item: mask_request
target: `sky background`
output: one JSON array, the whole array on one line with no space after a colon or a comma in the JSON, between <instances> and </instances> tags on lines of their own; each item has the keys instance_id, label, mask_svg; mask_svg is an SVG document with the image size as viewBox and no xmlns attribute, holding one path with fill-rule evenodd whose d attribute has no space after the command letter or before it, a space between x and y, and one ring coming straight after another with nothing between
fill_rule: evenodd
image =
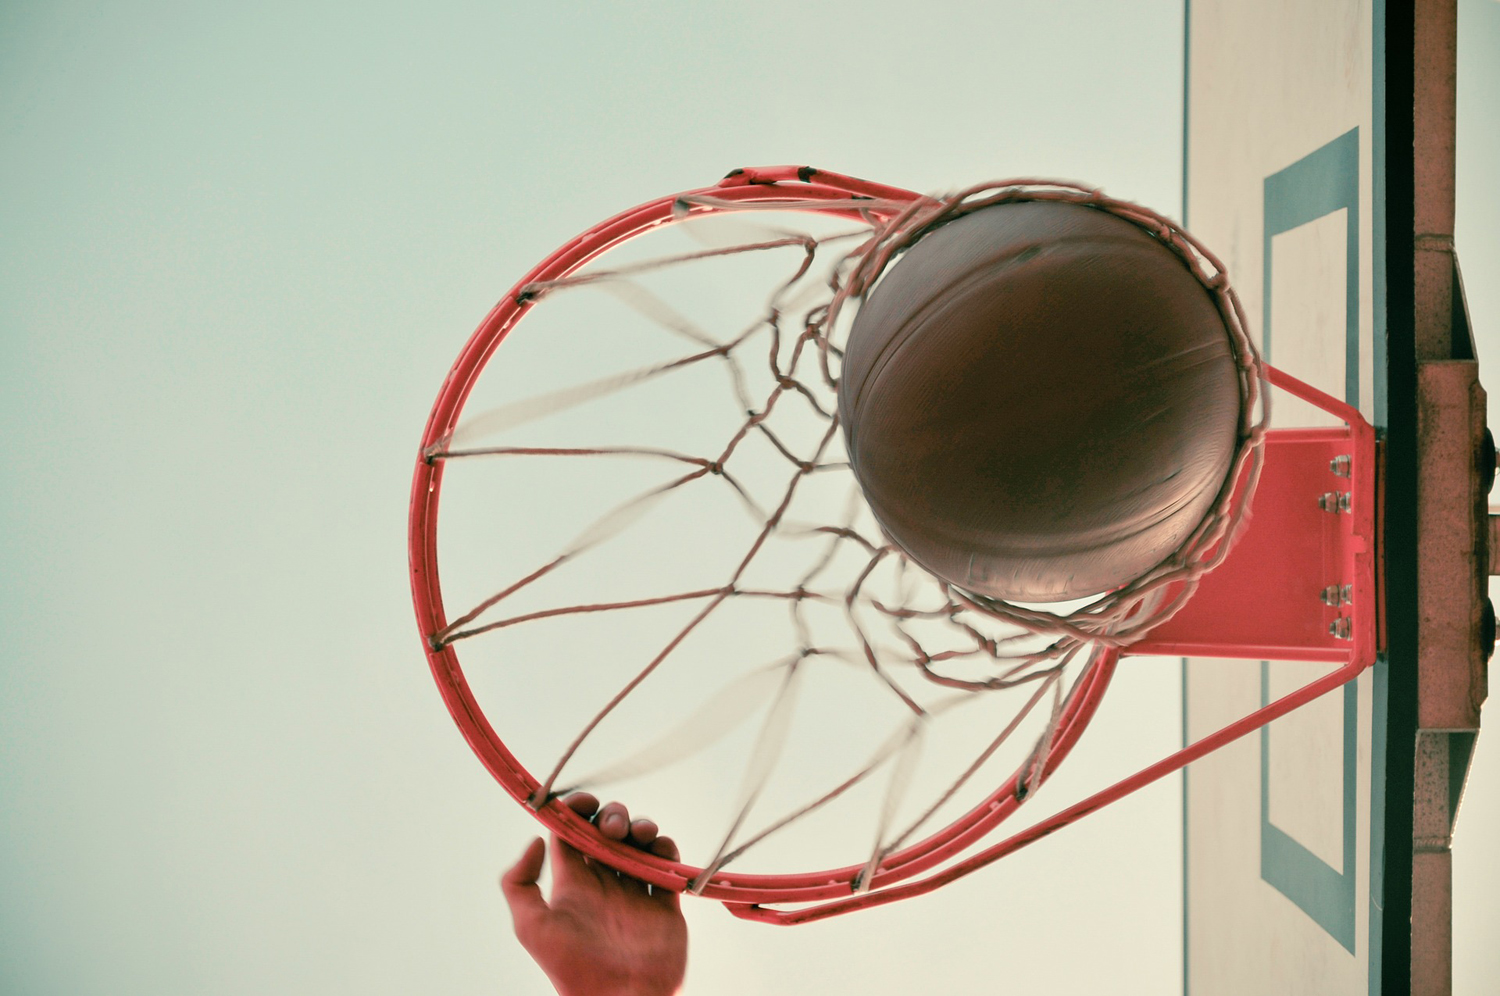
<instances>
[{"instance_id":1,"label":"sky background","mask_svg":"<svg viewBox=\"0 0 1500 996\"><path fill-rule=\"evenodd\" d=\"M697 3L361 5L0 4L0 421L12 443L0 479L0 626L0 991L17 994L551 992L514 940L494 878L528 841L534 826L471 756L435 692L411 618L404 532L411 462L434 392L469 331L517 276L566 238L617 210L665 192L707 185L736 165L802 162L928 191L1012 174L1077 178L1175 215L1181 207L1181 2L960 3L832 5L767 1L747 7ZM1180 783L1171 778L1009 860L927 898L791 931L741 923L710 902L687 902L694 946L687 990L698 993L937 992L981 982L998 990L1162 994L1181 990ZM1500 202L1491 175L1500 147L1500 3L1461 2L1459 247L1484 360L1500 354ZM1454 849L1456 993L1479 996L1499 977L1500 748L1482 736ZM1131 662L1056 787L1060 795L1176 749L1180 720L1177 666Z\"/></svg>"}]
</instances>

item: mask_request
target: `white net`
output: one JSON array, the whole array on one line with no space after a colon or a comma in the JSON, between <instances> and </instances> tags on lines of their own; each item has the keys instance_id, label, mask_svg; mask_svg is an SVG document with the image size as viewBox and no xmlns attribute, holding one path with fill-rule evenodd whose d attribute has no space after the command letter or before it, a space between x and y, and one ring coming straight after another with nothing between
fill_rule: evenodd
<instances>
[{"instance_id":1,"label":"white net","mask_svg":"<svg viewBox=\"0 0 1500 996\"><path fill-rule=\"evenodd\" d=\"M532 804L575 789L619 791L674 832L703 885L727 867L764 871L862 863L857 889L890 854L971 811L1014 775L1017 798L1041 783L1065 703L1106 646L1124 645L1170 615L1225 552L1241 506L1230 485L1260 453L1260 368L1214 260L1158 216L1071 188L1003 185L905 205L872 203L865 224L808 212L806 203L681 201L682 221L631 240L575 274L521 289L531 308L484 369L455 431L425 454L446 464L440 544L448 625L429 639L462 652L466 677L490 721L538 781ZM912 564L882 536L851 475L836 417L842 342L853 310L904 246L938 219L1003 200L1040 196L1087 201L1130 218L1174 249L1218 298L1241 367L1245 401L1241 448L1218 502L1183 548L1141 579L1081 604L1041 607L987 600L946 584Z\"/></svg>"}]
</instances>

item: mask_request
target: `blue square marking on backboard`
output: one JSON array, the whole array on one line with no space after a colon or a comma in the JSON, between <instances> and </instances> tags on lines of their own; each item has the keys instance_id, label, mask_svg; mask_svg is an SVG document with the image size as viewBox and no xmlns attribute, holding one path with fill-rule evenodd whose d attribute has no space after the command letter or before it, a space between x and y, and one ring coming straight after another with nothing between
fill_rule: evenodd
<instances>
[{"instance_id":1,"label":"blue square marking on backboard","mask_svg":"<svg viewBox=\"0 0 1500 996\"><path fill-rule=\"evenodd\" d=\"M1292 901L1351 953L1355 951L1355 853L1357 698L1357 688L1352 681L1343 687L1343 738L1341 815L1342 868L1337 870L1269 820L1269 769L1270 726L1261 728L1261 815L1260 826L1261 878ZM1262 661L1261 704L1269 704L1269 664Z\"/></svg>"},{"instance_id":2,"label":"blue square marking on backboard","mask_svg":"<svg viewBox=\"0 0 1500 996\"><path fill-rule=\"evenodd\" d=\"M1335 212L1346 211L1346 249L1345 314L1346 340L1344 401L1359 407L1360 344L1359 326L1359 135L1357 127L1264 180L1262 344L1266 360L1271 363L1274 338L1271 320L1274 237ZM1356 683L1350 682L1343 687L1342 846L1341 868L1334 868L1269 820L1270 779L1269 772L1271 726L1261 727L1260 841L1261 839L1261 878L1292 901L1351 953L1355 950L1355 838L1358 720ZM1269 704L1269 663L1262 661L1261 704Z\"/></svg>"}]
</instances>

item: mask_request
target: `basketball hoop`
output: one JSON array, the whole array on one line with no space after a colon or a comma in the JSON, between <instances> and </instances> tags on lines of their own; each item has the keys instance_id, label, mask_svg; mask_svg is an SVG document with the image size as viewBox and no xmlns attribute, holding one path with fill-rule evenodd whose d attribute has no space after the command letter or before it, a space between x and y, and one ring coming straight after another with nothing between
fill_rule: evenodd
<instances>
[{"instance_id":1,"label":"basketball hoop","mask_svg":"<svg viewBox=\"0 0 1500 996\"><path fill-rule=\"evenodd\" d=\"M431 667L450 712L479 758L508 792L568 844L653 885L722 900L736 915L771 922L803 922L928 891L1045 835L1348 680L1374 657L1373 610L1359 613L1349 647L1333 646L1345 667L1111 788L977 854L972 850L1040 787L1075 746L1102 699L1122 652L1171 652L1176 645L1213 643L1192 612L1224 596L1209 573L1245 557L1237 543L1260 478L1267 447L1268 379L1316 403L1335 401L1261 365L1220 261L1185 232L1155 212L1079 187L1029 179L982 185L938 199L806 167L737 170L714 187L657 199L603 222L561 247L524 277L481 323L447 376L424 432L411 498L410 543L414 603ZM840 449L836 400L844 317L875 287L896 257L928 231L974 210L1023 201L1059 201L1094 208L1127 220L1174 253L1207 290L1219 310L1236 365L1241 401L1237 448L1207 514L1175 552L1129 583L1056 613L970 592L927 575L881 535L854 487ZM699 863L669 861L603 838L558 799L563 793L684 751L662 743L610 758L592 781L574 778L579 754L613 712L654 681L729 605L780 605L789 618L784 652L746 679L768 690L730 827ZM490 593L450 613L439 578L438 507L448 463L471 461L620 461L676 468L598 515L555 552L495 583ZM458 655L469 640L567 621L621 618L626 613L681 613L660 646L635 664L538 777L493 726ZM693 343L691 351L550 392L518 409L503 395L500 413L464 418L466 406L504 339L548 303L582 287L605 288ZM594 598L561 592L556 603L515 606L652 514L666 498L689 493L733 498L753 519L746 548L726 552L726 573L707 584ZM753 829L749 821L787 739L798 685L825 663L861 675L903 716L866 755L805 800ZM488 440L492 426L503 436L523 421L710 367L723 369L740 413L714 449L696 452L668 444ZM633 282L660 271L778 253L795 257L758 320L727 335L708 334ZM743 856L805 817L869 787L878 773L890 776L885 798L873 807L875 844L860 859L820 870L740 872ZM844 231L821 235L782 228L750 240L592 267L603 256L671 226L728 216L778 217L791 211L850 224ZM975 698L1011 702L1010 717L970 745L969 759L918 803L907 800L910 771L927 730ZM819 519L804 519L823 481L843 481L844 497ZM698 728L746 685L729 684L682 726ZM1373 493L1373 434L1355 457L1360 486ZM802 303L798 328L785 327L817 275L823 293ZM1352 533L1373 532L1373 511L1360 508ZM1358 414L1327 405L1364 441ZM1358 583L1361 608L1373 594L1373 570ZM1001 778L988 767L1006 756L1014 768ZM759 577L772 561L784 570L779 580ZM752 365L742 357L761 348L770 362ZM851 245L831 261L829 247ZM708 737L684 733L679 745ZM699 419L685 410L672 423Z\"/></svg>"}]
</instances>

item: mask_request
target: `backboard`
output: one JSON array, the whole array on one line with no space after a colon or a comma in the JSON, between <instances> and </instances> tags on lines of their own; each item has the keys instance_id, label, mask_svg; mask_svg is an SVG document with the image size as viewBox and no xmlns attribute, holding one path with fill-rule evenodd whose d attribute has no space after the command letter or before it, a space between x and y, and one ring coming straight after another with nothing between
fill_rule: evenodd
<instances>
[{"instance_id":1,"label":"backboard","mask_svg":"<svg viewBox=\"0 0 1500 996\"><path fill-rule=\"evenodd\" d=\"M1383 654L1360 679L1188 768L1184 783L1184 989L1189 994L1447 992L1450 915L1447 842L1483 695L1481 588L1484 564L1475 572L1476 518L1464 504L1474 472L1465 431L1483 432L1482 406L1452 253L1453 3L1417 4L1416 12L1352 0L1264 3L1188 0L1185 25L1184 210L1187 227L1222 256L1246 306L1251 329L1268 362L1357 407L1380 433L1384 488L1381 552L1384 567ZM1320 664L1183 659L1183 736L1190 742L1328 668ZM1433 436L1444 377L1465 379L1469 410L1456 413L1456 459ZM1320 413L1277 393L1272 419L1274 429L1323 424ZM1460 475L1444 508L1436 507L1434 460ZM1434 539L1433 522L1457 523L1451 552ZM1462 590L1442 608L1437 577L1453 577ZM1442 628L1463 629L1445 649Z\"/></svg>"}]
</instances>

